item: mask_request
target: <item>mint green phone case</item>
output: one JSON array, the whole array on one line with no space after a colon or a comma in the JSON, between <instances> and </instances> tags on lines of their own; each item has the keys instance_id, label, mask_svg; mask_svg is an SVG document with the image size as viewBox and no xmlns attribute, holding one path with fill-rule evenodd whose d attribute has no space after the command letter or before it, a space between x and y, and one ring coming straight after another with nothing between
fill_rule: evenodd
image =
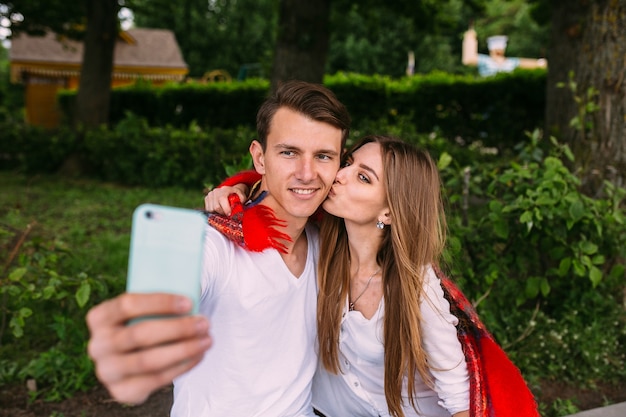
<instances>
[{"instance_id":1,"label":"mint green phone case","mask_svg":"<svg viewBox=\"0 0 626 417\"><path fill-rule=\"evenodd\" d=\"M193 314L197 314L200 292L200 284L206 219L204 215L195 210L150 204L143 204L136 208L133 214L127 281L127 292L152 293L158 292L171 293L188 296L193 302Z\"/></svg>"}]
</instances>

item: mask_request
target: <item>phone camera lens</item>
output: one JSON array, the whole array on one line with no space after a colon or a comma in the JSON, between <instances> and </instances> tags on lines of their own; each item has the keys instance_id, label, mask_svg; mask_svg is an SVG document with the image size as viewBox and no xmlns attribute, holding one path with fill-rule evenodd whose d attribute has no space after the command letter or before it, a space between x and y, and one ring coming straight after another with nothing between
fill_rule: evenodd
<instances>
[{"instance_id":1,"label":"phone camera lens","mask_svg":"<svg viewBox=\"0 0 626 417\"><path fill-rule=\"evenodd\" d=\"M154 214L150 211L147 211L145 214L146 218L151 219L152 219L153 215Z\"/></svg>"}]
</instances>

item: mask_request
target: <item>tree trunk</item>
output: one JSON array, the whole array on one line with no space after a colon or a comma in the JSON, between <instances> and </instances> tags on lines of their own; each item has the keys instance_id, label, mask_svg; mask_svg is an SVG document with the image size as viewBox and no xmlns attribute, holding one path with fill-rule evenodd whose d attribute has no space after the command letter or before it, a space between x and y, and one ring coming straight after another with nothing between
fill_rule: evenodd
<instances>
[{"instance_id":1,"label":"tree trunk","mask_svg":"<svg viewBox=\"0 0 626 417\"><path fill-rule=\"evenodd\" d=\"M118 16L119 6L117 0L87 0L87 25L84 43L83 57L79 87L76 100L75 121L78 125L87 128L91 128L108 122L109 112L111 82L113 65L113 54L118 31Z\"/></svg>"},{"instance_id":2,"label":"tree trunk","mask_svg":"<svg viewBox=\"0 0 626 417\"><path fill-rule=\"evenodd\" d=\"M618 185L624 185L626 175L626 0L562 0L553 2L552 27L552 41L548 75L546 119L548 130L560 140L570 144L576 157L576 168L581 170L585 191L592 193L599 191L603 180L607 179ZM578 125L570 126L572 119L579 121ZM558 88L556 83L565 83L565 87ZM573 76L570 84L569 75L570 71Z\"/></svg>"},{"instance_id":3,"label":"tree trunk","mask_svg":"<svg viewBox=\"0 0 626 417\"><path fill-rule=\"evenodd\" d=\"M329 47L329 34L330 0L320 0L316 1L304 0L280 0L278 33L271 80L272 88L275 88L280 81L296 79L322 84Z\"/></svg>"}]
</instances>

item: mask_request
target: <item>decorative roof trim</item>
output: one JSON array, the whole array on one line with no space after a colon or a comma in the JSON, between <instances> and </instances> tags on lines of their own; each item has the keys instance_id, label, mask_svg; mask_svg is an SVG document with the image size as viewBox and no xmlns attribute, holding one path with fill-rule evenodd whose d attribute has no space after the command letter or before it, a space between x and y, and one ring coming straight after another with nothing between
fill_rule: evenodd
<instances>
[{"instance_id":1,"label":"decorative roof trim","mask_svg":"<svg viewBox=\"0 0 626 417\"><path fill-rule=\"evenodd\" d=\"M67 64L37 63L11 62L11 81L15 83L24 82L24 75L35 75L47 77L80 77L81 68L79 65ZM120 66L114 66L112 76L113 79L144 79L156 81L160 81L171 80L180 81L184 79L188 72L187 68L166 68L144 67Z\"/></svg>"}]
</instances>

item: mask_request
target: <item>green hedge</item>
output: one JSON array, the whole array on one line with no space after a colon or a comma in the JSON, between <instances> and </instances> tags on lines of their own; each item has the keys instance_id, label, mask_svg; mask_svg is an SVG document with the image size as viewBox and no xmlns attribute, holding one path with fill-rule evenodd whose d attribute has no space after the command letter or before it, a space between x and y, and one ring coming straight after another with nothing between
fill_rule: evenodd
<instances>
[{"instance_id":1,"label":"green hedge","mask_svg":"<svg viewBox=\"0 0 626 417\"><path fill-rule=\"evenodd\" d=\"M51 173L59 171L77 172L90 177L124 184L154 187L171 185L196 188L217 183L226 176L225 165L237 165L247 155L249 143L254 136L254 131L248 128L224 129L219 128L203 129L194 124L185 129L176 129L170 126L162 127L150 127L144 119L130 114L112 129L104 128L83 132L75 132L66 127L51 131L20 125L0 124L5 134L0 137L0 169L11 169L28 173Z\"/></svg>"},{"instance_id":2,"label":"green hedge","mask_svg":"<svg viewBox=\"0 0 626 417\"><path fill-rule=\"evenodd\" d=\"M0 138L0 168L17 169L27 172L55 172L61 168L78 171L100 179L134 185L158 186L173 185L196 187L202 184L214 184L225 175L224 166L239 164L255 134L254 123L257 110L270 88L266 80L248 80L244 82L175 85L153 88L145 83L114 90L112 96L111 127L82 132L67 127L46 131L14 122L9 116L0 121L3 134ZM337 74L326 77L325 82L350 109L353 120L353 137L389 128L405 130L400 136L409 140L414 136L435 132L435 136L454 143L476 143L499 148L501 155L519 143L527 141L524 131L532 130L542 124L544 71L520 71L487 79L438 73L394 80L381 76L366 76L354 74ZM75 93L65 91L59 96L64 110L70 113Z\"/></svg>"},{"instance_id":3,"label":"green hedge","mask_svg":"<svg viewBox=\"0 0 626 417\"><path fill-rule=\"evenodd\" d=\"M488 78L477 78L469 76L454 76L437 72L426 77L413 77L390 84L389 107L393 114L410 116L420 132L436 131L445 138L460 140L467 143L479 140L485 145L506 149L525 139L525 133L544 126L546 72L541 70L537 71L523 70Z\"/></svg>"},{"instance_id":4,"label":"green hedge","mask_svg":"<svg viewBox=\"0 0 626 417\"><path fill-rule=\"evenodd\" d=\"M392 123L399 117L408 118L421 133L435 132L449 139L469 143L479 141L486 145L506 149L524 139L524 132L544 125L546 71L542 70L519 70L514 72L487 78L436 73L393 80L389 77L340 73L326 77L324 82L347 106L355 123L380 119ZM186 128L192 121L203 127L233 128L239 126L254 128L256 111L270 90L268 80L252 79L241 82L224 83L168 85L154 88L142 82L136 86L113 89L111 99L110 123L115 126L129 112L145 118L151 126L171 126ZM75 92L65 91L60 94L59 101L66 118L70 120Z\"/></svg>"},{"instance_id":5,"label":"green hedge","mask_svg":"<svg viewBox=\"0 0 626 417\"><path fill-rule=\"evenodd\" d=\"M0 169L16 169L26 172L54 172L58 170L67 156L75 148L76 138L75 133L67 129L52 132L36 127L25 125L24 123L16 122L9 118L4 119L0 118L0 155Z\"/></svg>"}]
</instances>

